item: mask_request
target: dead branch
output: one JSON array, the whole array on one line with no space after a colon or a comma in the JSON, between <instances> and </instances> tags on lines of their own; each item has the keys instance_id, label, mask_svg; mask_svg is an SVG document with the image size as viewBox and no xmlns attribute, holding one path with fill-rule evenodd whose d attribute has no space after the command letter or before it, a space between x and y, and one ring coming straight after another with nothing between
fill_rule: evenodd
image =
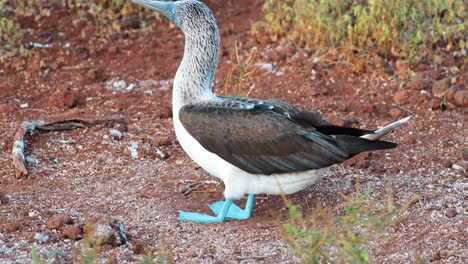
<instances>
[{"instance_id":1,"label":"dead branch","mask_svg":"<svg viewBox=\"0 0 468 264\"><path fill-rule=\"evenodd\" d=\"M214 184L218 185L220 183L216 181L207 181L209 180L204 181L200 180L201 181L190 180L186 179L188 180L184 180L184 182L189 183L181 188L181 193L184 195L182 196L186 196L192 192L192 191L197 192L204 192L202 191L195 191L197 186L201 185L210 184ZM214 191L210 191L208 192L212 192ZM215 190L214 192L216 192Z\"/></svg>"},{"instance_id":2,"label":"dead branch","mask_svg":"<svg viewBox=\"0 0 468 264\"><path fill-rule=\"evenodd\" d=\"M118 116L97 117L77 112L71 112L47 116L46 117L31 121L23 121L17 130L14 137L14 141L12 149L12 158L17 178L25 177L29 174L25 166L25 159L24 150L25 146L24 141L24 136L26 133L33 134L34 130L47 131L52 131L69 130L89 126L102 124L105 125L109 125L113 123L124 123L123 117Z\"/></svg>"}]
</instances>

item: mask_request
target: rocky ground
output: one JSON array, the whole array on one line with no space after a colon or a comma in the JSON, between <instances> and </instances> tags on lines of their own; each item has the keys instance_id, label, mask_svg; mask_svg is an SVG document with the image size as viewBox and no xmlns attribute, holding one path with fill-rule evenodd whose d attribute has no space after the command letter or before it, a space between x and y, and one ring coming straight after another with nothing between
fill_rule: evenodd
<instances>
[{"instance_id":1,"label":"rocky ground","mask_svg":"<svg viewBox=\"0 0 468 264\"><path fill-rule=\"evenodd\" d=\"M43 259L54 251L60 264L72 259L71 245L81 243L85 224L92 224L97 230L94 235L106 237L99 259L103 263L112 258L117 263L136 263L150 252L156 253L163 247L168 248L175 262L214 263L286 263L299 261L290 252L274 220L286 221L288 217L282 197L261 195L256 201L254 216L248 220L209 225L177 222L177 210L208 212L207 204L222 199L223 185L191 161L178 144L172 127L171 82L183 53L183 34L166 20L143 23L137 19L121 21L121 28L105 42L95 40L96 27L93 21L56 6L50 16L31 22L27 16L17 19L28 30L26 41L51 44L51 48L36 48L26 63L18 58L0 65L0 263L31 263L31 245L35 247ZM291 47L257 44L250 35L250 25L262 17L260 1L209 2L218 19L222 40L220 65L215 84L216 94L224 94L224 85L235 43L245 57L253 46L259 51L254 61L259 69L242 84L251 97L264 98L275 97L308 109L318 111L335 123L372 129L408 115L413 116L410 122L386 138L401 143L397 149L362 155L344 165L334 166L328 176L315 185L289 197L293 203L301 205L307 213L317 201L324 207L333 207L343 200L339 193L354 195L357 174L363 190L370 186L376 195L392 189L397 206L402 206L414 196L419 198L405 212L405 221L383 234L384 239L372 242L368 250L376 263L408 263L420 258L428 262L464 263L468 261L467 161L468 155L467 103L466 99L468 75L462 58L448 56L440 68L422 63L416 66L408 81L394 75L378 76L371 74L356 76L342 69L339 64L315 62L308 52ZM96 117L121 116L124 120L111 124L100 124L67 131L38 132L25 136L25 154L37 161L26 165L29 175L17 178L11 157L15 132L23 120L37 120L54 114L76 112ZM186 187L195 182L202 182L189 193Z\"/></svg>"}]
</instances>

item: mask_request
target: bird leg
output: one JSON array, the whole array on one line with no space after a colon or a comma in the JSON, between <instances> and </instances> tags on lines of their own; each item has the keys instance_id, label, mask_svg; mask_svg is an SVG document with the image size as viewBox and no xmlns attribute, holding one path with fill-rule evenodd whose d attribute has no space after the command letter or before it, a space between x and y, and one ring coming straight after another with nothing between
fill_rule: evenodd
<instances>
[{"instance_id":1,"label":"bird leg","mask_svg":"<svg viewBox=\"0 0 468 264\"><path fill-rule=\"evenodd\" d=\"M249 194L247 200L245 209L241 209L241 208L234 204L231 205L227 213L226 217L228 218L242 220L248 219L252 215L254 202L254 194ZM216 214L217 214L222 211L225 202L223 201L219 201L217 202L209 205L210 209Z\"/></svg>"}]
</instances>

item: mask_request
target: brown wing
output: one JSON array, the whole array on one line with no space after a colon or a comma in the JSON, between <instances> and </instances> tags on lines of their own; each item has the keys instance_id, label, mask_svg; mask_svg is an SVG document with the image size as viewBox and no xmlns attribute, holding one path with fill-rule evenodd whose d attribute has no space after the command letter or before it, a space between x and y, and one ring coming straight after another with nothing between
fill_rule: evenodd
<instances>
[{"instance_id":1,"label":"brown wing","mask_svg":"<svg viewBox=\"0 0 468 264\"><path fill-rule=\"evenodd\" d=\"M350 138L335 137L320 133L312 125L304 126L299 124L283 113L276 111L275 107L263 101L253 102L245 102L229 100L224 100L218 103L186 105L179 112L180 121L188 132L205 148L209 151L216 154L230 163L249 173L258 174L271 174L302 171L326 167L343 161L354 154L362 151L394 147L393 143L377 141L370 141L354 137ZM354 140L353 147L348 149L346 140ZM358 148L354 146L359 141Z\"/></svg>"}]
</instances>

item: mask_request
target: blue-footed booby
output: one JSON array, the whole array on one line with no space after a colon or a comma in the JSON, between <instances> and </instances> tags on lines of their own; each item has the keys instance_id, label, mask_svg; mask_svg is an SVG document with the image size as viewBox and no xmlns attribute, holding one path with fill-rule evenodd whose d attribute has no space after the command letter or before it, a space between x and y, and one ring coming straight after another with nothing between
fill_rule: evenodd
<instances>
[{"instance_id":1,"label":"blue-footed booby","mask_svg":"<svg viewBox=\"0 0 468 264\"><path fill-rule=\"evenodd\" d=\"M340 163L356 155L361 152L395 148L398 144L377 140L381 137L407 121L409 117L393 123L381 129L374 131L336 126L326 121L320 114L304 110L277 99L259 99L215 96L212 90L212 86L218 61L220 39L217 24L212 12L205 4L196 0L185 0L173 2L146 0L132 0L138 4L158 12L168 18L182 30L185 36L185 46L183 58L174 79L172 103L174 129L180 145L191 158L210 174L221 179L225 183L224 200L209 205L215 216L193 212L179 212L178 220L208 223L222 222L226 219L247 219L252 215L255 194L291 194L315 183L331 165ZM248 197L245 210L233 204L233 200L242 198L247 193Z\"/></svg>"}]
</instances>

